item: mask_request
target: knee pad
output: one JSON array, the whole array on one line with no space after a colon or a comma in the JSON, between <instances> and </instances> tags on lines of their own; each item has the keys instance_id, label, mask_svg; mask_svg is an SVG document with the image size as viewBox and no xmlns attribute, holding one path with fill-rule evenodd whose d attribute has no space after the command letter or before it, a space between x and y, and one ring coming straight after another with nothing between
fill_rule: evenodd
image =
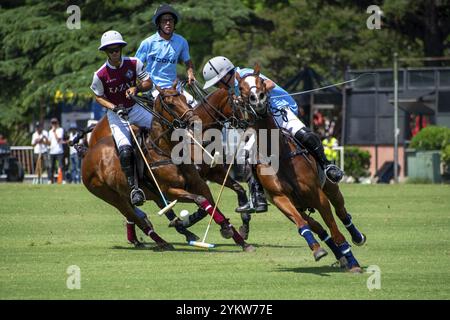
<instances>
[{"instance_id":1,"label":"knee pad","mask_svg":"<svg viewBox=\"0 0 450 320\"><path fill-rule=\"evenodd\" d=\"M313 132L309 128L305 127L301 129L295 134L295 138L296 138L306 147L310 147L314 149L321 145L322 144L320 138Z\"/></svg>"}]
</instances>

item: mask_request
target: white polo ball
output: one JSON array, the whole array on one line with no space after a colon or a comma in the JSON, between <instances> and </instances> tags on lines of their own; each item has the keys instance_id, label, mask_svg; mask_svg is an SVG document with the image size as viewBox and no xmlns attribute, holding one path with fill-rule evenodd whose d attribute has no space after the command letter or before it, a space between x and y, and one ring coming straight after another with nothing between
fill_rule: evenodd
<instances>
[{"instance_id":1,"label":"white polo ball","mask_svg":"<svg viewBox=\"0 0 450 320\"><path fill-rule=\"evenodd\" d=\"M189 211L184 209L185 210L181 210L180 215L180 216L182 220L186 219L189 215Z\"/></svg>"}]
</instances>

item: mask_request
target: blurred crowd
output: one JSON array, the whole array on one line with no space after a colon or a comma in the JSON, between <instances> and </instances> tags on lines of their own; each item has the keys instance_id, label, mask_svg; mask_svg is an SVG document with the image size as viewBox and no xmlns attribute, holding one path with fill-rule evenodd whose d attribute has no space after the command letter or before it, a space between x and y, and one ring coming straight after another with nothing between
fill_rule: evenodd
<instances>
[{"instance_id":1,"label":"blurred crowd","mask_svg":"<svg viewBox=\"0 0 450 320\"><path fill-rule=\"evenodd\" d=\"M32 136L31 140L31 144L34 148L33 152L35 173L41 178L45 171L48 177L48 183L52 184L56 182L64 184L69 183L81 183L81 161L75 149L69 145L69 141L71 141L77 133L77 126L71 123L68 133L61 127L57 118L52 118L50 122L52 126L47 130L44 129L42 123L35 123L35 131Z\"/></svg>"}]
</instances>

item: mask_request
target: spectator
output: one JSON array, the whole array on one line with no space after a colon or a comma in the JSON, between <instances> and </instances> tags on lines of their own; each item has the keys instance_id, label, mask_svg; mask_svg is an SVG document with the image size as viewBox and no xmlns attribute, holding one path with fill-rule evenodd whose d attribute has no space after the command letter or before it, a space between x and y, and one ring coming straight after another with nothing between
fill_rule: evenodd
<instances>
[{"instance_id":1,"label":"spectator","mask_svg":"<svg viewBox=\"0 0 450 320\"><path fill-rule=\"evenodd\" d=\"M338 141L336 138L330 135L327 135L323 141L322 142L322 143L324 147L324 151L326 156L332 163L336 164L338 159L338 152L334 148L339 146Z\"/></svg>"},{"instance_id":2,"label":"spectator","mask_svg":"<svg viewBox=\"0 0 450 320\"><path fill-rule=\"evenodd\" d=\"M320 111L316 109L314 112L313 117L313 129L319 136L323 137L325 134L325 120L323 115Z\"/></svg>"},{"instance_id":3,"label":"spectator","mask_svg":"<svg viewBox=\"0 0 450 320\"><path fill-rule=\"evenodd\" d=\"M0 134L0 145L7 145L8 143L7 139L5 138L3 134Z\"/></svg>"},{"instance_id":4,"label":"spectator","mask_svg":"<svg viewBox=\"0 0 450 320\"><path fill-rule=\"evenodd\" d=\"M70 172L71 182L74 183L80 183L81 179L80 178L80 169L81 162L79 158L78 153L74 147L70 145L69 149L70 155ZM77 134L77 127L75 124L71 124L69 131L69 138L68 142L73 140ZM81 139L79 143L83 143Z\"/></svg>"},{"instance_id":5,"label":"spectator","mask_svg":"<svg viewBox=\"0 0 450 320\"><path fill-rule=\"evenodd\" d=\"M47 131L42 129L44 128L38 121L35 126L36 131L32 135L31 143L34 148L34 152L33 156L35 167L35 172L38 176L38 179L41 179L44 167L49 174L48 167L48 145L50 144Z\"/></svg>"},{"instance_id":6,"label":"spectator","mask_svg":"<svg viewBox=\"0 0 450 320\"><path fill-rule=\"evenodd\" d=\"M4 134L0 134L0 175L4 173L5 168L5 164L10 154L10 150L7 139L2 135Z\"/></svg>"},{"instance_id":7,"label":"spectator","mask_svg":"<svg viewBox=\"0 0 450 320\"><path fill-rule=\"evenodd\" d=\"M55 162L58 161L58 168L62 171L64 180L64 162L63 164L64 159L63 138L64 134L64 130L59 126L59 122L57 118L51 118L51 128L49 131L49 139L50 145L49 149L50 161L50 169L49 176L50 178L49 183L54 183L55 166ZM62 181L65 183L65 180Z\"/></svg>"}]
</instances>

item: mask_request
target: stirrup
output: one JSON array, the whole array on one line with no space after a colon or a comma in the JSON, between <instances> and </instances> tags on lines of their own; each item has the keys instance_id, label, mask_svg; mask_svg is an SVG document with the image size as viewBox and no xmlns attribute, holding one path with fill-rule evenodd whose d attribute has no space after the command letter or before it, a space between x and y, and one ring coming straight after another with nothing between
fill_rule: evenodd
<instances>
[{"instance_id":1,"label":"stirrup","mask_svg":"<svg viewBox=\"0 0 450 320\"><path fill-rule=\"evenodd\" d=\"M324 170L325 175L328 180L334 184L336 184L341 181L344 175L344 172L337 166L333 164L328 164ZM338 177L337 181L335 181L329 177L328 172L331 169L333 169L339 172L340 177Z\"/></svg>"},{"instance_id":2,"label":"stirrup","mask_svg":"<svg viewBox=\"0 0 450 320\"><path fill-rule=\"evenodd\" d=\"M133 188L130 194L130 196L131 204L134 205L139 206L143 204L146 200L145 194L142 189L138 188ZM140 194L142 196L142 200L136 203L133 203L133 199L135 194Z\"/></svg>"}]
</instances>

